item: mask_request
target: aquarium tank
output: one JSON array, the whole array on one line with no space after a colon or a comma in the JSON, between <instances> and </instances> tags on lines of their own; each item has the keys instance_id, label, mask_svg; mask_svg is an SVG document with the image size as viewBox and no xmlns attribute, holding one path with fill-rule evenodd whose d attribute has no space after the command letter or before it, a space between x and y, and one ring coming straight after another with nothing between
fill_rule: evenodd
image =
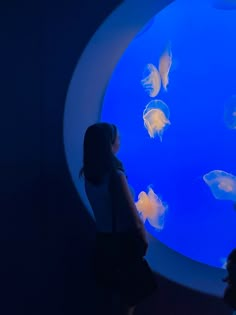
<instances>
[{"instance_id":1,"label":"aquarium tank","mask_svg":"<svg viewBox=\"0 0 236 315\"><path fill-rule=\"evenodd\" d=\"M112 122L118 126L121 140L121 147L118 156L123 163L138 211L148 232L167 246L183 255L202 263L215 267L223 268L228 254L236 245L236 43L235 39L236 29L236 1L231 0L211 1L183 1L174 2L151 19L132 41L117 64L105 92L100 117L102 121Z\"/></svg>"}]
</instances>

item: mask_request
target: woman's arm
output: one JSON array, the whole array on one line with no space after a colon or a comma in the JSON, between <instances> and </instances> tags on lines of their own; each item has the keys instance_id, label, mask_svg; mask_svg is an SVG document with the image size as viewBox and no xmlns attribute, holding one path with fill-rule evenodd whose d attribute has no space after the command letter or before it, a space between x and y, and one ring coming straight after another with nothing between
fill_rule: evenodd
<instances>
[{"instance_id":1,"label":"woman's arm","mask_svg":"<svg viewBox=\"0 0 236 315\"><path fill-rule=\"evenodd\" d=\"M126 212L127 210L127 216L136 226L140 231L144 239L147 240L146 236L146 232L143 223L140 218L133 200L125 174L121 171L118 170L112 174L110 184L110 189L112 197L113 203L113 208L116 213L119 213L121 209L125 209Z\"/></svg>"}]
</instances>

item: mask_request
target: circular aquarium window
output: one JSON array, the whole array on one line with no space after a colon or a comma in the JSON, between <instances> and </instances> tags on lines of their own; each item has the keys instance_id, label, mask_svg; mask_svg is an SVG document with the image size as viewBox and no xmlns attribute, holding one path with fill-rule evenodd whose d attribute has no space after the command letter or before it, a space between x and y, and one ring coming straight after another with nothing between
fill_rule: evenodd
<instances>
[{"instance_id":1,"label":"circular aquarium window","mask_svg":"<svg viewBox=\"0 0 236 315\"><path fill-rule=\"evenodd\" d=\"M228 254L236 245L236 208L236 86L235 82L236 64L236 44L234 38L236 31L236 10L225 9L227 2L177 1L154 17L131 42L116 67L105 93L100 120L115 123L120 130L121 142L120 158L125 166L129 181L135 192L135 202L149 232L160 241L176 251L194 260L216 267L223 267Z\"/></svg>"},{"instance_id":2,"label":"circular aquarium window","mask_svg":"<svg viewBox=\"0 0 236 315\"><path fill-rule=\"evenodd\" d=\"M126 0L108 18L95 34L87 46L76 67L69 87L64 114L64 140L66 157L72 178L82 200L91 216L92 212L84 190L84 182L78 176L82 163L83 135L88 126L100 120L115 123L120 130L121 144L119 156L125 167L129 182L133 189L137 209L151 235L147 258L153 269L171 280L205 293L221 296L224 288L222 279L225 274L223 269L227 255L236 246L236 212L235 208L236 198L236 117L236 87L235 83L236 63L236 45L234 39L236 32L236 7L233 0L180 0L172 1L140 0L138 6L134 0Z\"/></svg>"}]
</instances>

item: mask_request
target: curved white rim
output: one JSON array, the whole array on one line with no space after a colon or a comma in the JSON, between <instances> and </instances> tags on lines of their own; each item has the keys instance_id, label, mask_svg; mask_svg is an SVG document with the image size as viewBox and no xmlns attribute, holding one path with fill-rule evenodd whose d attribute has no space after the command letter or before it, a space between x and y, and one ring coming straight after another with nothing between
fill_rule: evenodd
<instances>
[{"instance_id":1,"label":"curved white rim","mask_svg":"<svg viewBox=\"0 0 236 315\"><path fill-rule=\"evenodd\" d=\"M109 80L117 63L127 47L134 37L149 20L162 9L174 0L159 1L155 0L127 0L114 11L106 20L94 35L87 46L76 67L69 87L66 102L64 117L64 138L65 152L70 172L74 183L85 206L92 217L92 212L84 191L83 181L78 178L79 170L82 164L82 150L84 133L88 125L98 121L100 114L103 97ZM188 287L205 293L221 297L225 286L221 279L225 276L225 270L211 267L207 265L196 262L172 250L151 236L150 246L147 257L150 264L156 271L171 280Z\"/></svg>"}]
</instances>

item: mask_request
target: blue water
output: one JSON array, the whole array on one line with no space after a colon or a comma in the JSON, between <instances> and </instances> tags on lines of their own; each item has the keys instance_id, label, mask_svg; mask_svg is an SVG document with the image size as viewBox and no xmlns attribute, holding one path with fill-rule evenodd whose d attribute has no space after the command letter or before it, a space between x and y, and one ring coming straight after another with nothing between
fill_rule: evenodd
<instances>
[{"instance_id":1,"label":"blue water","mask_svg":"<svg viewBox=\"0 0 236 315\"><path fill-rule=\"evenodd\" d=\"M217 169L236 175L236 130L229 130L224 122L224 106L227 100L236 93L236 10L217 10L208 5L203 5L201 1L197 1L191 6L184 1L177 1L154 17L130 44L117 65L105 93L101 120L116 123L121 133L121 148L118 156L124 163L129 181L136 193L136 198L142 190L146 191L148 185L152 184L155 192L170 206L166 215L164 230L157 232L147 226L151 233L169 247L190 258L214 266L221 267L224 259L236 245L236 212L231 201L216 200L202 178L208 172ZM168 43L171 42L173 62L169 77L168 91L161 90L157 97L150 98L140 83L145 65L152 62L157 67L160 56ZM161 99L169 106L171 126L164 131L162 143L158 137L151 139L144 126L142 116L144 108L153 99Z\"/></svg>"}]
</instances>

